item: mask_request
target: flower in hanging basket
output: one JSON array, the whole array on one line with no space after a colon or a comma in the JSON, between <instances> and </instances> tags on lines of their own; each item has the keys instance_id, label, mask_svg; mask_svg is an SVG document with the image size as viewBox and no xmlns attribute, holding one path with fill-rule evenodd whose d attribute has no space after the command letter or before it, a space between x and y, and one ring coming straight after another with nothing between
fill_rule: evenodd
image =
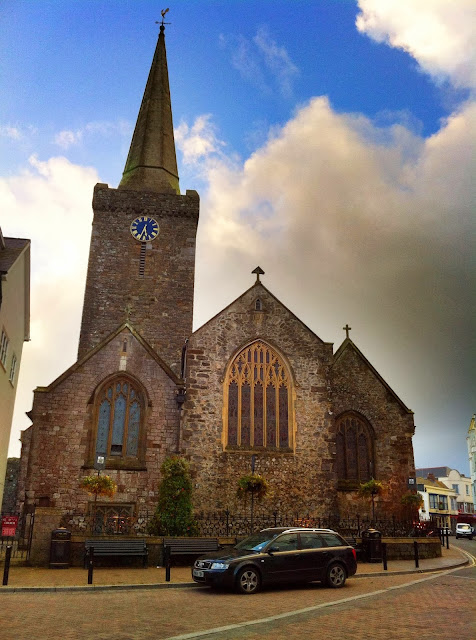
<instances>
[{"instance_id":1,"label":"flower in hanging basket","mask_svg":"<svg viewBox=\"0 0 476 640\"><path fill-rule=\"evenodd\" d=\"M247 495L251 495L259 501L267 495L269 491L269 485L266 479L261 476L262 475L252 473L241 477L238 483L237 496L242 499L245 499Z\"/></svg>"},{"instance_id":2,"label":"flower in hanging basket","mask_svg":"<svg viewBox=\"0 0 476 640\"><path fill-rule=\"evenodd\" d=\"M80 484L80 488L84 489L91 495L113 497L117 490L117 486L110 476L104 475L96 475L92 476L86 476L81 479Z\"/></svg>"}]
</instances>

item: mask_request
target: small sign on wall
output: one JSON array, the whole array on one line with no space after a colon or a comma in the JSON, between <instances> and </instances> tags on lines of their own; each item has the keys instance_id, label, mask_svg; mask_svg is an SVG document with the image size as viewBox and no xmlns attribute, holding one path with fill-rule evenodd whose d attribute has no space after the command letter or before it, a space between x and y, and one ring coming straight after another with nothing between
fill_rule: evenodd
<instances>
[{"instance_id":1,"label":"small sign on wall","mask_svg":"<svg viewBox=\"0 0 476 640\"><path fill-rule=\"evenodd\" d=\"M1 532L2 537L15 537L16 530L18 523L18 516L4 515L6 516L2 516L2 534Z\"/></svg>"},{"instance_id":2,"label":"small sign on wall","mask_svg":"<svg viewBox=\"0 0 476 640\"><path fill-rule=\"evenodd\" d=\"M409 477L408 480L408 488L411 489L416 489L417 488L416 477Z\"/></svg>"}]
</instances>

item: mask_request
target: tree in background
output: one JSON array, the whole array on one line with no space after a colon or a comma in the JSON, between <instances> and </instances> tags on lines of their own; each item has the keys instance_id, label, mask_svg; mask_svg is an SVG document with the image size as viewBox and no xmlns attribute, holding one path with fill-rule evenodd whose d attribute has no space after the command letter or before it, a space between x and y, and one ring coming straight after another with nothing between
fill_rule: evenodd
<instances>
[{"instance_id":1,"label":"tree in background","mask_svg":"<svg viewBox=\"0 0 476 640\"><path fill-rule=\"evenodd\" d=\"M420 493L416 492L408 492L401 497L401 503L404 507L406 511L406 515L409 519L418 521L419 517L418 510L422 507L424 503L423 498Z\"/></svg>"},{"instance_id":2,"label":"tree in background","mask_svg":"<svg viewBox=\"0 0 476 640\"><path fill-rule=\"evenodd\" d=\"M148 527L149 533L156 535L181 536L192 536L197 534L197 525L192 512L192 485L188 461L175 455L166 459L161 467L162 479L159 488L159 497L156 511Z\"/></svg>"}]
</instances>

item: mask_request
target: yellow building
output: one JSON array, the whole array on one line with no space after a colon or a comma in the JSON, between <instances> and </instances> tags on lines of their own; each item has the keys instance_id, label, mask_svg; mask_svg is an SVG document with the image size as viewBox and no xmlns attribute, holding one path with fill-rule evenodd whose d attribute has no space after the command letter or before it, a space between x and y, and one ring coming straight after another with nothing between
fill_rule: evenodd
<instances>
[{"instance_id":1,"label":"yellow building","mask_svg":"<svg viewBox=\"0 0 476 640\"><path fill-rule=\"evenodd\" d=\"M30 320L30 241L26 239L4 237L0 227L0 506L2 502L6 470L7 457L20 363L24 341L29 340Z\"/></svg>"},{"instance_id":2,"label":"yellow building","mask_svg":"<svg viewBox=\"0 0 476 640\"><path fill-rule=\"evenodd\" d=\"M430 474L428 478L417 477L417 489L423 499L423 505L419 511L420 521L431 521L437 527L442 528L446 527L451 529L451 517L455 520L458 514L457 500L457 496L456 492L435 478Z\"/></svg>"}]
</instances>

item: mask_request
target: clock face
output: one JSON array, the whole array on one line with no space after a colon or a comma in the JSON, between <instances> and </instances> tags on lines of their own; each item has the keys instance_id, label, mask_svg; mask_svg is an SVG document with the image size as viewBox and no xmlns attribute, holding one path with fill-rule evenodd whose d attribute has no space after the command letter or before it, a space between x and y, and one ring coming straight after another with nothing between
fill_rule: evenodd
<instances>
[{"instance_id":1,"label":"clock face","mask_svg":"<svg viewBox=\"0 0 476 640\"><path fill-rule=\"evenodd\" d=\"M130 230L133 237L137 240L143 242L150 241L156 238L159 232L159 225L155 219L146 216L142 216L137 218L131 223Z\"/></svg>"}]
</instances>

